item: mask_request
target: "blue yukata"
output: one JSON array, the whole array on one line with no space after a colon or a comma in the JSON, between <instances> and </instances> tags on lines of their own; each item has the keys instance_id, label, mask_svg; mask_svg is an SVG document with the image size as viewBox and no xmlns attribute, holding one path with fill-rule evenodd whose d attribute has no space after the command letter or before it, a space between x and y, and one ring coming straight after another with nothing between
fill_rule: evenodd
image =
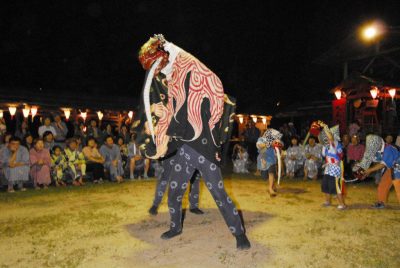
<instances>
[{"instance_id":1,"label":"blue yukata","mask_svg":"<svg viewBox=\"0 0 400 268\"><path fill-rule=\"evenodd\" d=\"M379 162L383 164L388 168L393 168L393 177L399 179L400 179L400 153L394 146L387 144L386 143L383 152L377 152L375 156L375 162Z\"/></svg>"},{"instance_id":2,"label":"blue yukata","mask_svg":"<svg viewBox=\"0 0 400 268\"><path fill-rule=\"evenodd\" d=\"M329 145L324 147L322 153L322 154L325 158L325 165L324 174L327 175L337 178L337 177L341 177L341 168L340 163L343 152L343 147L341 143L337 141L333 141L335 142L330 142L330 144Z\"/></svg>"}]
</instances>

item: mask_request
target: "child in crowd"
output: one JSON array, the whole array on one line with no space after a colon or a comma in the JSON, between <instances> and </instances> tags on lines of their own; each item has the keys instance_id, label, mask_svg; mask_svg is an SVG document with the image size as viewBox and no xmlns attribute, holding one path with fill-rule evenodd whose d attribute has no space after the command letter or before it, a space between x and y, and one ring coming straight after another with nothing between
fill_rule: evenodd
<instances>
[{"instance_id":1,"label":"child in crowd","mask_svg":"<svg viewBox=\"0 0 400 268\"><path fill-rule=\"evenodd\" d=\"M294 135L291 139L291 143L290 147L286 150L285 162L286 170L287 175L291 178L295 178L296 172L300 170L300 169L303 165L304 162L303 155L304 157L303 148L298 145L299 139L295 136Z\"/></svg>"},{"instance_id":2,"label":"child in crowd","mask_svg":"<svg viewBox=\"0 0 400 268\"><path fill-rule=\"evenodd\" d=\"M62 148L57 145L53 147L53 148L51 156L52 168L52 177L55 182L56 187L61 186L66 186L65 182L64 181L65 177L65 173L67 169L67 162L65 157L62 152Z\"/></svg>"},{"instance_id":3,"label":"child in crowd","mask_svg":"<svg viewBox=\"0 0 400 268\"><path fill-rule=\"evenodd\" d=\"M73 185L77 186L84 185L83 180L83 178L86 174L86 167L85 158L83 154L83 153L78 150L78 145L75 139L72 139L68 140L67 145L68 146L65 150L65 155L67 160L68 166L68 173L72 179L73 183Z\"/></svg>"},{"instance_id":4,"label":"child in crowd","mask_svg":"<svg viewBox=\"0 0 400 268\"><path fill-rule=\"evenodd\" d=\"M249 158L249 156L245 148L239 144L236 144L233 149L232 159L233 163L233 172L236 173L249 173L248 169L247 169Z\"/></svg>"}]
</instances>

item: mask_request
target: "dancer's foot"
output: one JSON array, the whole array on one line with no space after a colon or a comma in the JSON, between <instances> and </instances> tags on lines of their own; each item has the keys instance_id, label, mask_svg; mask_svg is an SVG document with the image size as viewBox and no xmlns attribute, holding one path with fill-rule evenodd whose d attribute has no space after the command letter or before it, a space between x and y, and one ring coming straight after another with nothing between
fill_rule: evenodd
<instances>
[{"instance_id":1,"label":"dancer's foot","mask_svg":"<svg viewBox=\"0 0 400 268\"><path fill-rule=\"evenodd\" d=\"M384 209L385 208L385 204L382 202L377 202L371 206L373 207L371 208L378 209Z\"/></svg>"},{"instance_id":2,"label":"dancer's foot","mask_svg":"<svg viewBox=\"0 0 400 268\"><path fill-rule=\"evenodd\" d=\"M325 201L322 205L322 207L330 207L331 205L331 203L326 201L326 203Z\"/></svg>"},{"instance_id":3,"label":"dancer's foot","mask_svg":"<svg viewBox=\"0 0 400 268\"><path fill-rule=\"evenodd\" d=\"M244 250L252 248L250 242L245 234L240 234L242 235L235 236L237 243L237 249L240 250Z\"/></svg>"},{"instance_id":4,"label":"dancer's foot","mask_svg":"<svg viewBox=\"0 0 400 268\"><path fill-rule=\"evenodd\" d=\"M116 177L117 183L122 183L123 181L123 180L122 176L118 176Z\"/></svg>"},{"instance_id":5,"label":"dancer's foot","mask_svg":"<svg viewBox=\"0 0 400 268\"><path fill-rule=\"evenodd\" d=\"M270 189L269 192L270 197L276 197L277 193L272 189Z\"/></svg>"},{"instance_id":6,"label":"dancer's foot","mask_svg":"<svg viewBox=\"0 0 400 268\"><path fill-rule=\"evenodd\" d=\"M198 208L194 208L190 209L190 211L191 213L199 215L204 214L204 212Z\"/></svg>"},{"instance_id":7,"label":"dancer's foot","mask_svg":"<svg viewBox=\"0 0 400 268\"><path fill-rule=\"evenodd\" d=\"M345 205L338 205L337 208L339 210L344 210L348 207Z\"/></svg>"},{"instance_id":8,"label":"dancer's foot","mask_svg":"<svg viewBox=\"0 0 400 268\"><path fill-rule=\"evenodd\" d=\"M161 235L161 238L165 240L168 240L172 238L181 234L182 234L182 230L178 231L172 230L170 230L166 232Z\"/></svg>"},{"instance_id":9,"label":"dancer's foot","mask_svg":"<svg viewBox=\"0 0 400 268\"><path fill-rule=\"evenodd\" d=\"M157 207L153 205L149 210L149 212L148 210L149 214L153 215L157 215L158 213L158 207Z\"/></svg>"}]
</instances>

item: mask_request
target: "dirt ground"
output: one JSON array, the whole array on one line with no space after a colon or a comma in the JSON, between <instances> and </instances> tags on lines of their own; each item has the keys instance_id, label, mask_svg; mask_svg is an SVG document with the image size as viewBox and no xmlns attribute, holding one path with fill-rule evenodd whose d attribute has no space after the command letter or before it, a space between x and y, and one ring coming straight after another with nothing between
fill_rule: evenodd
<instances>
[{"instance_id":1,"label":"dirt ground","mask_svg":"<svg viewBox=\"0 0 400 268\"><path fill-rule=\"evenodd\" d=\"M89 185L79 188L52 188L48 190L21 192L13 194L0 192L0 267L211 267L400 267L400 209L394 194L390 194L388 210L375 210L368 208L375 199L375 185L366 183L349 185L348 211L338 211L335 207L323 208L319 182L305 182L298 180L282 180L278 196L274 198L267 196L267 183L252 175L232 177L228 175L225 179L226 189L242 212L252 249L245 251L236 251L235 240L231 235L206 187L201 183L200 207L206 212L203 216L186 213L183 235L168 241L160 240L160 234L168 229L169 216L165 198L157 216L149 216L147 211L151 204L156 180L126 182L121 185L108 183L101 185ZM188 207L186 197L183 206Z\"/></svg>"}]
</instances>

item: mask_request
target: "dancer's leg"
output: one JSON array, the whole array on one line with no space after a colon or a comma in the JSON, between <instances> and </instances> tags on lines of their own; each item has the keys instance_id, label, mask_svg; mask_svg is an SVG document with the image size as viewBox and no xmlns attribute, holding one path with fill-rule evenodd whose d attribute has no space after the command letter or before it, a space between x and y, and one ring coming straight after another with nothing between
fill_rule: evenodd
<instances>
[{"instance_id":1,"label":"dancer's leg","mask_svg":"<svg viewBox=\"0 0 400 268\"><path fill-rule=\"evenodd\" d=\"M190 210L197 209L199 208L199 197L200 177L201 177L199 172L197 170L193 175L191 179L189 196Z\"/></svg>"}]
</instances>

